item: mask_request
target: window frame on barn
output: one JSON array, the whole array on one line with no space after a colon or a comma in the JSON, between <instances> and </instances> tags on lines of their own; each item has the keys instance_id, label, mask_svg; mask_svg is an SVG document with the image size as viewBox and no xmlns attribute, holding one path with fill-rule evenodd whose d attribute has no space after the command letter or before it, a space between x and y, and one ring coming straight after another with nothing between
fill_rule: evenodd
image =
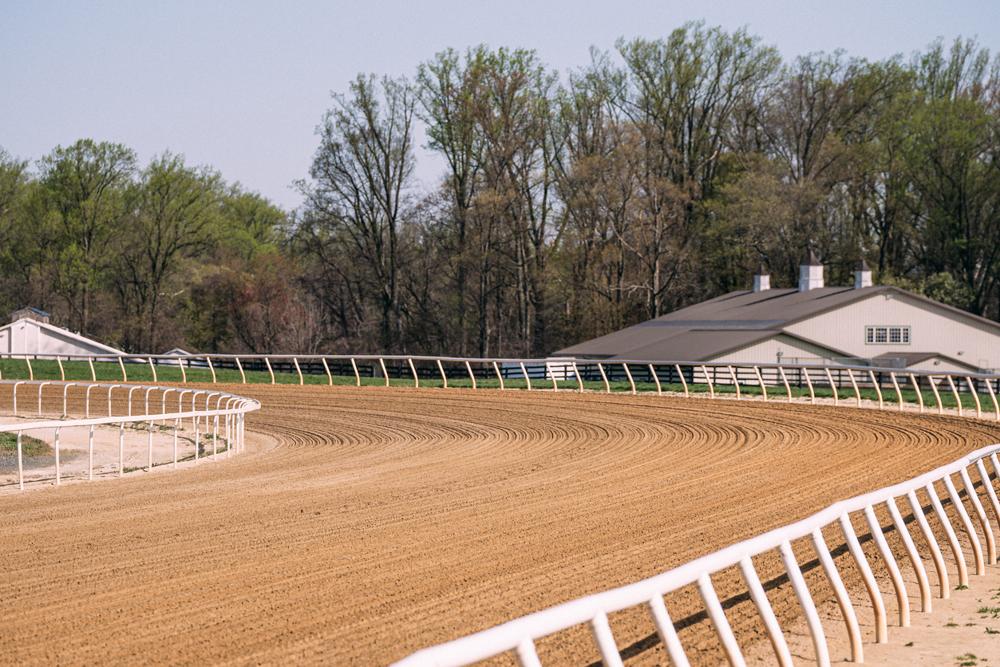
<instances>
[{"instance_id":1,"label":"window frame on barn","mask_svg":"<svg viewBox=\"0 0 1000 667\"><path fill-rule=\"evenodd\" d=\"M866 325L865 330L865 345L909 345L912 339L911 328L909 325Z\"/></svg>"}]
</instances>

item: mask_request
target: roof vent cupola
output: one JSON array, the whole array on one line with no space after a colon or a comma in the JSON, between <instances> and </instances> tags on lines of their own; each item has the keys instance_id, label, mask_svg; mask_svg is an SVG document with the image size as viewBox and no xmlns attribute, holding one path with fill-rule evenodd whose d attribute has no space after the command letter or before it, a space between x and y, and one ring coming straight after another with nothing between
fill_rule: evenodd
<instances>
[{"instance_id":1,"label":"roof vent cupola","mask_svg":"<svg viewBox=\"0 0 1000 667\"><path fill-rule=\"evenodd\" d=\"M752 291L755 293L764 291L770 289L770 276L766 268L762 262L754 275L752 283Z\"/></svg>"},{"instance_id":2,"label":"roof vent cupola","mask_svg":"<svg viewBox=\"0 0 1000 667\"><path fill-rule=\"evenodd\" d=\"M799 291L803 292L824 287L823 267L812 248L809 248L803 262L800 266Z\"/></svg>"},{"instance_id":3,"label":"roof vent cupola","mask_svg":"<svg viewBox=\"0 0 1000 667\"><path fill-rule=\"evenodd\" d=\"M873 286L872 273L870 268L865 260L861 259L856 266L854 273L854 288L859 289Z\"/></svg>"}]
</instances>

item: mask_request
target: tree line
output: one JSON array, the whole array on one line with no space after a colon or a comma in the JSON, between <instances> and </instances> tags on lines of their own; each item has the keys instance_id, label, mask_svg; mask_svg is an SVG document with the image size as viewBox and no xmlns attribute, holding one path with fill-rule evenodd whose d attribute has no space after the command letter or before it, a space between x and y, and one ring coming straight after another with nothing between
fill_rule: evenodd
<instances>
[{"instance_id":1,"label":"tree line","mask_svg":"<svg viewBox=\"0 0 1000 667\"><path fill-rule=\"evenodd\" d=\"M591 50L589 64L569 72L555 72L531 50L481 47L437 53L406 79L360 75L334 101L317 129L318 144L308 176L297 184L305 203L291 213L176 155L162 154L141 168L130 149L86 140L55 150L34 166L0 154L0 304L45 306L68 326L138 352L180 345L207 351L275 352L370 351L480 355L539 355L734 289L746 289L760 264L767 266L774 286L794 286L804 248L811 244L827 266L829 284L847 284L856 261L866 258L881 283L897 284L989 318L1000 319L1000 61L974 40L939 41L911 56L869 61L840 52L809 54L786 62L757 36L694 23L659 39L619 40L612 51ZM445 165L430 187L420 186L414 170L421 143Z\"/></svg>"}]
</instances>

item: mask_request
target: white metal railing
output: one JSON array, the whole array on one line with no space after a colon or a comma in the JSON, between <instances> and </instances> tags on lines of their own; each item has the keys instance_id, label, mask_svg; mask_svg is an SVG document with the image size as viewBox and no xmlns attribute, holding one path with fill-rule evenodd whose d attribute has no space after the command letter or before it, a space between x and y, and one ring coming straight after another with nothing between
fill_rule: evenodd
<instances>
[{"instance_id":1,"label":"white metal railing","mask_svg":"<svg viewBox=\"0 0 1000 667\"><path fill-rule=\"evenodd\" d=\"M151 471L154 466L153 453L153 439L158 425L172 426L172 468L178 465L178 438L184 421L189 419L193 433L195 462L200 461L201 437L211 437L212 453L208 458L216 460L222 452L228 457L245 449L245 415L260 408L258 401L223 392L201 389L197 390L155 386L97 383L0 380L0 411L7 412L2 402L9 389L11 417L26 417L23 398L28 398L32 404L27 411L33 416L43 415L46 397L61 407L58 419L0 424L0 433L16 433L17 486L22 491L25 487L23 434L45 430L53 430L54 484L61 485L63 478L63 468L60 457L62 448L61 433L75 427L87 427L87 480L94 480L94 432L99 427L118 426L118 460L116 470L119 477L124 474L125 427L145 426L147 435L147 457L145 470ZM96 390L107 397L107 416L91 416L92 394ZM70 418L71 390L83 411L83 418ZM116 391L125 402L126 414L114 415L114 396ZM170 393L178 393L176 409L168 408ZM142 414L133 414L133 404L139 402L136 392L141 396ZM158 393L160 398L158 411L155 398L151 410L150 396ZM186 405L185 396L189 394L191 399ZM21 396L21 410L17 405Z\"/></svg>"},{"instance_id":2,"label":"white metal railing","mask_svg":"<svg viewBox=\"0 0 1000 667\"><path fill-rule=\"evenodd\" d=\"M863 662L862 636L854 605L821 530L834 524L841 531L852 559L860 573L875 617L875 641L887 642L887 608L870 562L862 549L851 516L860 514L871 534L880 560L887 568L899 612L899 624L904 627L910 624L910 604L900 564L888 543L875 510L884 507L904 546L905 560L913 570L920 590L920 609L931 611L931 587L926 567L909 530L914 523L927 544L935 566L939 596L947 599L951 586L940 543L928 524L929 514L940 520L961 585L968 585L969 564L955 528L944 507L945 502L952 504L970 549L976 574L984 574L986 561L994 565L997 557L996 535L983 504L989 504L995 521L1000 521L1000 505L985 462L990 464L994 476L1000 473L999 444L977 450L962 459L902 483L840 502L804 519L725 548L639 582L574 600L438 646L424 649L396 663L397 667L444 667L465 665L513 651L524 667L541 665L535 646L536 640L579 625L588 625L606 666L623 665L608 618L610 613L645 605L674 666L690 665L662 596L689 584L696 586L727 658L731 665L745 665L744 657L713 586L712 575L729 567L738 567L768 634L778 665L792 666L791 653L753 564L752 557L777 550L793 590L805 616L818 666L831 664L827 639L810 590L791 547L793 540L808 538L835 595L850 642L852 661ZM916 494L922 491L931 503L925 508ZM938 484L947 491L947 502L937 494ZM964 493L954 484L956 475ZM907 503L902 511L896 501Z\"/></svg>"},{"instance_id":3,"label":"white metal railing","mask_svg":"<svg viewBox=\"0 0 1000 667\"><path fill-rule=\"evenodd\" d=\"M838 405L844 396L860 405L867 390L882 409L890 403L903 410L909 404L923 412L929 408L923 394L929 391L938 412L943 412L951 400L960 414L964 411L963 396L971 398L968 408L980 416L989 411L1000 422L1000 375L962 372L936 372L858 365L745 363L648 360L598 360L568 357L539 359L396 355L252 355L214 354L181 356L167 355L33 355L3 353L0 358L24 361L28 380L34 380L34 361L56 361L61 381L67 380L64 362L86 362L91 382L98 382L95 363L111 363L123 383L130 382L128 368L148 368L153 382L162 381L157 370L180 369L182 383L189 383L191 370L208 371L211 383L219 383L219 372L228 371L244 385L251 382L247 372L259 372L270 384L277 384L277 376L288 376L295 382L305 385L307 376L333 386L336 377L361 387L364 378L389 387L392 380L410 382L416 388L429 381L446 387L467 384L475 389L494 383L501 389L513 388L519 380L527 390L547 389L556 391L572 388L584 391L587 385L608 392L617 391L617 384L634 394L647 387L662 395L664 384L676 386L686 395L700 391L711 396L731 393L742 399L746 388L767 400L783 389L789 401L797 393L814 403L827 391Z\"/></svg>"}]
</instances>

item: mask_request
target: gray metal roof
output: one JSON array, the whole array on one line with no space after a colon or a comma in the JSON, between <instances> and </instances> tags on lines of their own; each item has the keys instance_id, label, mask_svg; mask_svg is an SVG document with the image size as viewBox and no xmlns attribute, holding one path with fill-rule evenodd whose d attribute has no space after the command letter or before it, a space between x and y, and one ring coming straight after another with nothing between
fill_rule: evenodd
<instances>
[{"instance_id":1,"label":"gray metal roof","mask_svg":"<svg viewBox=\"0 0 1000 667\"><path fill-rule=\"evenodd\" d=\"M975 321L1000 328L1000 324L891 286L872 286L856 289L852 287L827 287L801 292L796 289L770 289L759 292L735 291L612 333L559 350L554 355L602 358L662 359L698 361L706 360L778 334L791 324L870 296L889 292L905 296Z\"/></svg>"}]
</instances>

